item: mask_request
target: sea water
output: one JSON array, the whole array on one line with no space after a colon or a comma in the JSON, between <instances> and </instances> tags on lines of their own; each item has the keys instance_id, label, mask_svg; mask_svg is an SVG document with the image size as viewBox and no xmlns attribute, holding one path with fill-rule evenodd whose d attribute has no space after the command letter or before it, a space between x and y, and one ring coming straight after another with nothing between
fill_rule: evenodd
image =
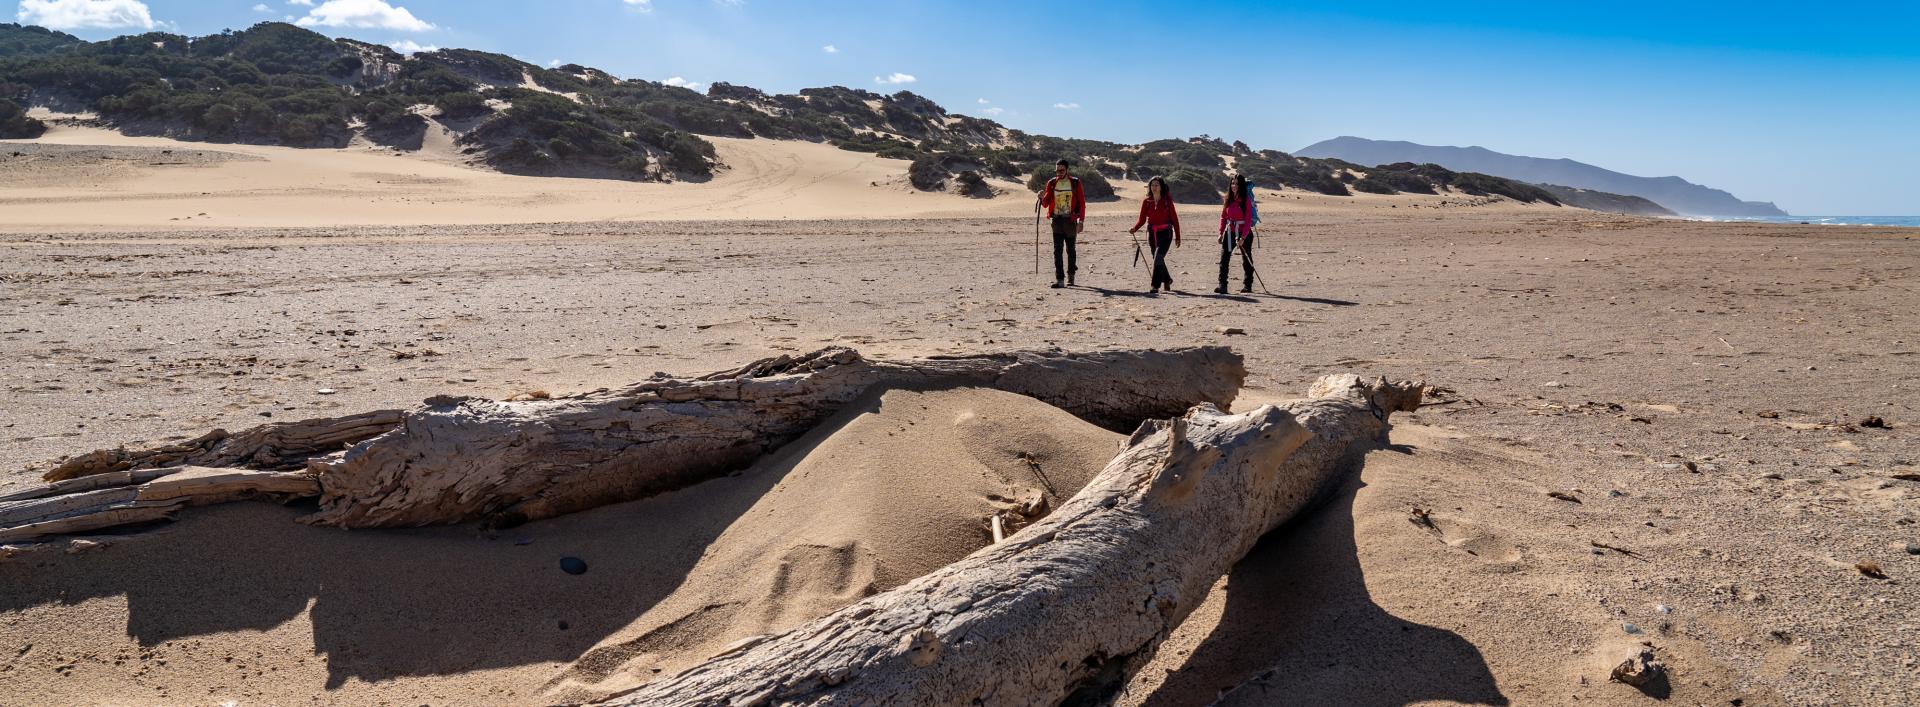
<instances>
[{"instance_id":1,"label":"sea water","mask_svg":"<svg viewBox=\"0 0 1920 707\"><path fill-rule=\"evenodd\" d=\"M1859 225L1909 227L1920 228L1920 216L1770 216L1768 217L1732 217L1710 218L1704 220L1821 225Z\"/></svg>"}]
</instances>

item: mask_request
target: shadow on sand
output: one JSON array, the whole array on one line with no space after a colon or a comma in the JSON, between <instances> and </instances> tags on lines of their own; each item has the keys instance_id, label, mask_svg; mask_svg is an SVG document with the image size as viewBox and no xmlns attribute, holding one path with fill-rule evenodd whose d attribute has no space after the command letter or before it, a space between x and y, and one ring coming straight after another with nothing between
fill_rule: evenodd
<instances>
[{"instance_id":1,"label":"shadow on sand","mask_svg":"<svg viewBox=\"0 0 1920 707\"><path fill-rule=\"evenodd\" d=\"M1116 289L1087 285L1070 285L1066 289L1091 291L1104 297L1120 297L1153 298L1164 297L1201 298L1249 303L1256 303L1264 299L1288 300L1314 304L1337 306L1358 306L1358 302L1335 299L1293 296L1274 294L1219 294L1207 292L1177 290L1156 294L1141 290Z\"/></svg>"},{"instance_id":2,"label":"shadow on sand","mask_svg":"<svg viewBox=\"0 0 1920 707\"><path fill-rule=\"evenodd\" d=\"M1477 648L1452 631L1402 620L1372 602L1354 542L1353 501L1362 483L1356 477L1325 506L1267 535L1229 574L1226 608L1212 634L1143 703L1150 707L1170 707L1212 704L1222 689L1240 686L1219 699L1220 706L1345 705L1391 707L1433 701L1489 705L1509 705Z\"/></svg>"}]
</instances>

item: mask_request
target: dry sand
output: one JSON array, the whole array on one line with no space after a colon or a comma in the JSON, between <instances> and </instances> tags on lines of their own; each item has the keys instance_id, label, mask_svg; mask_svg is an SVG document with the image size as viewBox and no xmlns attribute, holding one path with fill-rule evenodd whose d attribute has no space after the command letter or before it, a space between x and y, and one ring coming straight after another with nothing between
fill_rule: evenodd
<instances>
[{"instance_id":1,"label":"dry sand","mask_svg":"<svg viewBox=\"0 0 1920 707\"><path fill-rule=\"evenodd\" d=\"M0 243L1 468L18 469L62 454L264 421L408 404L429 395L581 391L640 379L655 370L712 371L768 354L842 343L885 356L1055 345L1073 348L1228 343L1249 356L1249 402L1297 395L1324 371L1422 378L1458 389L1461 401L1411 414L1338 502L1271 536L1222 583L1128 691L1126 704L1198 705L1249 679L1229 704L1648 704L1649 699L1604 677L1633 644L1650 641L1674 667L1673 704L1894 704L1920 701L1920 555L1920 489L1912 425L1920 419L1916 234L1904 229L1685 223L1430 197L1268 198L1261 268L1273 296L1141 296L1147 274L1131 266L1129 201L1099 205L1082 248L1082 287L1054 292L1032 268L1032 225L1023 200L904 195L886 163L826 197L795 196L824 219L873 190L909 220L742 221L752 200L717 211L688 196L678 221L569 223L597 197L542 185L554 202L487 205L504 192L419 188L460 207L424 212L430 226L315 226L408 221L418 203L375 209L382 188L344 178L337 214L302 194L115 199L276 161L132 168L126 181L49 175L33 189L66 205L32 205L9 182ZM814 508L822 497L866 509L891 502L872 479L922 478L874 461L777 494L765 469L685 492L565 518L489 539L468 527L361 535L293 527L297 510L248 505L197 512L150 535L110 538L76 556L39 551L1 563L0 662L0 702L283 702L538 703L646 678L733 636L784 624L932 566L980 541L980 499L1024 483L971 452L951 482L952 519L908 525L938 549L894 552L893 570L843 559L789 561L809 577L847 578L776 601L762 589L791 547L874 543L900 528ZM885 424L934 427L960 405L1035 421L1056 413L1027 406L939 400L845 422L878 442ZM1188 293L1210 289L1214 252L1203 236L1173 254L1175 282ZM585 185L679 198L772 173L742 166L707 185ZM757 512L820 536L718 542ZM1032 428L1051 430L1063 460L1112 439L1055 417ZM707 596L753 606L661 633ZM165 221L171 209L267 224L307 220L291 230ZM956 433L920 452L963 460L981 441ZM313 152L307 158L425 163L423 158ZM586 576L557 572L561 553L594 560ZM785 177L740 194L810 192ZM784 480L839 443L836 437L793 463ZM1863 577L1860 560L1877 561L1890 579ZM676 501L707 493L726 511ZM1412 508L1431 509L1434 528L1410 522ZM986 215L940 218L949 203Z\"/></svg>"}]
</instances>

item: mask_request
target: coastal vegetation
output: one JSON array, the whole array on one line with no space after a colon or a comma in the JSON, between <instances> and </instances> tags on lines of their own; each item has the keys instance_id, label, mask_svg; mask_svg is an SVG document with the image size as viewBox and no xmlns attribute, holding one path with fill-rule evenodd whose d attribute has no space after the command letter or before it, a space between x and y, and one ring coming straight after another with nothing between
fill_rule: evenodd
<instances>
[{"instance_id":1,"label":"coastal vegetation","mask_svg":"<svg viewBox=\"0 0 1920 707\"><path fill-rule=\"evenodd\" d=\"M1030 134L983 118L955 114L907 90L889 94L838 86L804 89L795 94L772 94L747 86L716 82L704 93L660 82L619 78L583 65L541 67L504 55L464 49L440 49L405 55L378 44L328 37L290 24L271 22L199 38L156 32L92 42L38 27L0 23L0 131L12 137L37 135L43 128L23 110L36 104L73 112L90 111L116 130L191 140L340 148L356 137L404 149L419 147L427 130L446 128L471 159L511 173L646 180L704 180L722 166L710 137L806 140L908 162L909 184L920 190L953 190L982 198L995 194L988 178L1021 180L1037 191L1061 157L1072 160L1091 200L1114 198L1113 180L1164 177L1178 201L1217 204L1232 172L1244 174L1258 186L1340 196L1357 192L1434 194L1444 190L1558 204L1553 195L1530 184L1425 165L1401 164L1367 167L1330 159L1303 158L1208 136L1156 140L1137 145Z\"/></svg>"}]
</instances>

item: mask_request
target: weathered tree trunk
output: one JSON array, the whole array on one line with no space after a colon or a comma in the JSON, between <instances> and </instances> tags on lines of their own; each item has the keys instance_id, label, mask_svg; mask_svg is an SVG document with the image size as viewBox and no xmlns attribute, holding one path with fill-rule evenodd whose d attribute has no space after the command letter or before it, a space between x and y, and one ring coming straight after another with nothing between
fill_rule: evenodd
<instances>
[{"instance_id":1,"label":"weathered tree trunk","mask_svg":"<svg viewBox=\"0 0 1920 707\"><path fill-rule=\"evenodd\" d=\"M659 493L737 470L793 439L868 392L880 388L982 386L1033 396L1102 426L1124 429L1148 418L1173 416L1198 403L1229 404L1245 376L1241 357L1222 346L1163 351L1032 352L890 361L867 360L848 348L830 348L796 358L783 356L695 379L658 378L625 388L560 399L506 402L464 397L437 397L406 413L400 427L355 446L340 458L316 460L310 467L322 484L321 510L303 521L345 527L419 526L483 519L494 525L509 525Z\"/></svg>"},{"instance_id":2,"label":"weathered tree trunk","mask_svg":"<svg viewBox=\"0 0 1920 707\"><path fill-rule=\"evenodd\" d=\"M1350 375L1324 378L1314 384L1307 399L1230 416L1204 405L1178 420L1148 422L1132 435L1128 447L1085 488L1050 516L941 570L777 636L748 645L614 700L625 705L1047 705L1108 694L1139 666L1258 538L1337 486L1365 450L1384 441L1389 413L1417 408L1422 390L1418 384L1365 381Z\"/></svg>"},{"instance_id":3,"label":"weathered tree trunk","mask_svg":"<svg viewBox=\"0 0 1920 707\"><path fill-rule=\"evenodd\" d=\"M0 501L0 543L33 540L49 535L67 534L167 519L183 507L258 498L280 500L318 495L319 482L307 473L188 467L175 469L114 472L53 484L9 495Z\"/></svg>"}]
</instances>

